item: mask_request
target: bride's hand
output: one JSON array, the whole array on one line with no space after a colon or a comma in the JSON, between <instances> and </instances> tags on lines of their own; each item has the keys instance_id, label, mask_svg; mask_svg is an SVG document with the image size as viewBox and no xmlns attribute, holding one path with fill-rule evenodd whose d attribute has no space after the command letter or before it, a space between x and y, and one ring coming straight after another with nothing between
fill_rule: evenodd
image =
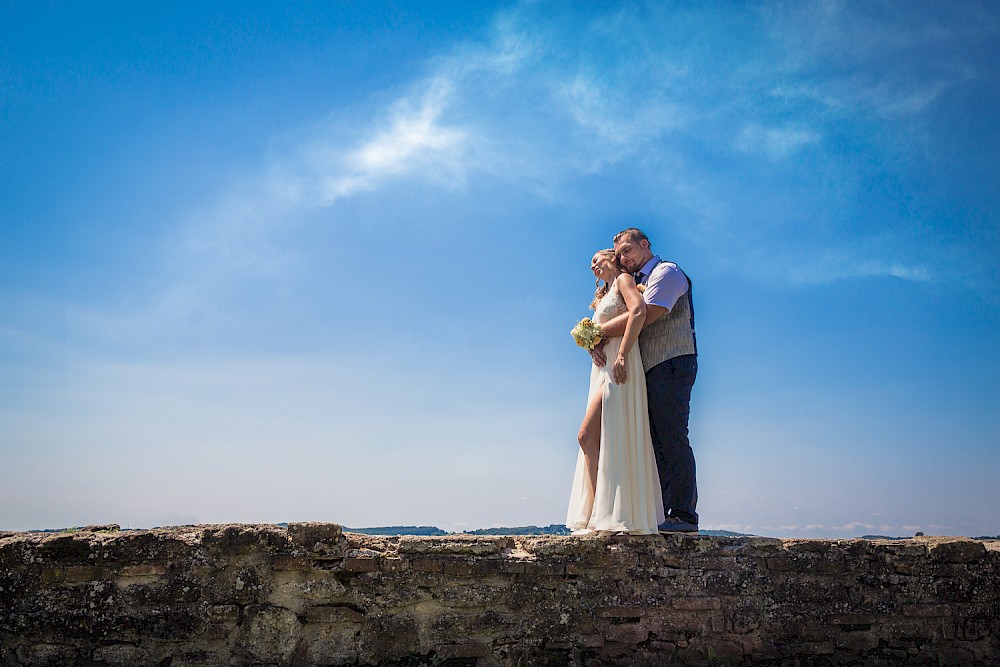
<instances>
[{"instance_id":1,"label":"bride's hand","mask_svg":"<svg viewBox=\"0 0 1000 667\"><path fill-rule=\"evenodd\" d=\"M613 376L617 384L622 384L627 380L626 361L624 357L619 354L615 360L613 368Z\"/></svg>"}]
</instances>

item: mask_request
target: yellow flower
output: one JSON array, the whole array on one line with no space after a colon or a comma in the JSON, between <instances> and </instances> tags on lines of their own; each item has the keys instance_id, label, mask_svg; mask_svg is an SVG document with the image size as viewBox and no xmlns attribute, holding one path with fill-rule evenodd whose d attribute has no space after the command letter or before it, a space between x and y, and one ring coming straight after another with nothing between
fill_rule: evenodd
<instances>
[{"instance_id":1,"label":"yellow flower","mask_svg":"<svg viewBox=\"0 0 1000 667\"><path fill-rule=\"evenodd\" d=\"M595 324L588 316L576 324L570 332L577 345L591 351L599 344L602 339L602 331L599 325Z\"/></svg>"}]
</instances>

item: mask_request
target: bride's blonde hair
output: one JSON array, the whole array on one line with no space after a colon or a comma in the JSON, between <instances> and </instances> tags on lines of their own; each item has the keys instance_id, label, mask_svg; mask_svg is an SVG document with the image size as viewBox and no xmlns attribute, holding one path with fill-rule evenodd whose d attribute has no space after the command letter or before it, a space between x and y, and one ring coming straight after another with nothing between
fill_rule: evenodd
<instances>
[{"instance_id":1,"label":"bride's blonde hair","mask_svg":"<svg viewBox=\"0 0 1000 667\"><path fill-rule=\"evenodd\" d=\"M606 282L602 285L599 277L596 281L597 288L594 299L590 305L590 310L596 310L596 308L601 299L606 295L610 288L610 284ZM612 262L617 267L618 265L614 249L603 249L596 252L595 255L605 256L612 260Z\"/></svg>"}]
</instances>

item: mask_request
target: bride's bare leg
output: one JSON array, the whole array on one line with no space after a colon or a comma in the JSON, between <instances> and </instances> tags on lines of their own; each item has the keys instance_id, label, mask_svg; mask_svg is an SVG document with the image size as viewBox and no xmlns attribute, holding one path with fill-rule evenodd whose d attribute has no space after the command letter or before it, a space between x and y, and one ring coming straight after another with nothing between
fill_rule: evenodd
<instances>
[{"instance_id":1,"label":"bride's bare leg","mask_svg":"<svg viewBox=\"0 0 1000 667\"><path fill-rule=\"evenodd\" d=\"M603 391L596 391L588 406L578 436L578 440L586 462L590 480L592 494L596 492L596 486L601 436L601 424Z\"/></svg>"}]
</instances>

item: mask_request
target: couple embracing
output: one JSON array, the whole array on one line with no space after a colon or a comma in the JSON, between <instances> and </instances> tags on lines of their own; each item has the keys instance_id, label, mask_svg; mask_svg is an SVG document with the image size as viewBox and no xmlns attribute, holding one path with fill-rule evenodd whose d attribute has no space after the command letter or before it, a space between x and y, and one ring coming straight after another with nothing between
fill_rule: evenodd
<instances>
[{"instance_id":1,"label":"couple embracing","mask_svg":"<svg viewBox=\"0 0 1000 667\"><path fill-rule=\"evenodd\" d=\"M566 522L575 536L598 532L649 534L660 532L697 532L695 459L687 437L690 398L697 371L697 354L690 280L675 263L664 261L652 252L648 236L632 227L615 235L613 249L597 251L590 264L599 284L592 307L601 339L590 352L593 361L587 407L579 435L580 448Z\"/></svg>"}]
</instances>

